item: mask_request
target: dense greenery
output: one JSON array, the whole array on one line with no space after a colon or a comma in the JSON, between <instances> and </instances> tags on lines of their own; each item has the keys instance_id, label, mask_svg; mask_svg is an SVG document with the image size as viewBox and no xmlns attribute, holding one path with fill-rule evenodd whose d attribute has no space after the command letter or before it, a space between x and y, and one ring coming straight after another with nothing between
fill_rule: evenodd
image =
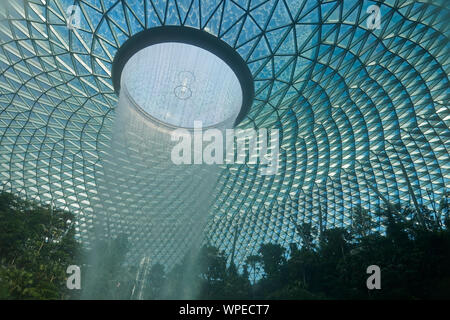
<instances>
[{"instance_id":1,"label":"dense greenery","mask_svg":"<svg viewBox=\"0 0 450 320\"><path fill-rule=\"evenodd\" d=\"M241 273L237 273L234 263L227 267L225 255L213 247L204 247L198 259L200 267L187 274L183 272L186 260L165 276L161 266L154 266L158 271L149 280L148 287L153 289L147 298L179 298L179 292L184 288L193 289L188 286L183 286L183 277L188 276L196 280L186 282L195 285L196 298L201 299L393 299L450 299L450 222L447 202L435 210L431 210L421 207L416 209L391 206L386 210L377 214L382 221L385 228L384 232L376 231L375 225L368 212L361 209L353 212L353 225L346 229L336 228L325 230L315 230L309 223L297 226L302 244L291 244L288 250L279 245L268 243L261 246L257 255L249 256ZM378 265L381 269L382 290L367 290L366 281L369 276L366 272L368 265Z\"/></svg>"},{"instance_id":2,"label":"dense greenery","mask_svg":"<svg viewBox=\"0 0 450 320\"><path fill-rule=\"evenodd\" d=\"M146 277L138 276L147 265L126 265L129 244L123 235L108 241L97 241L90 250L81 251L75 239L72 214L22 200L4 192L0 197L0 299L57 299L78 298L127 299L141 297L145 299L174 299L185 298L208 299L413 299L450 298L450 221L447 197L430 210L419 206L403 208L390 205L382 212L371 214L363 209L353 210L352 215L353 224L347 228L334 228L318 230L309 224L295 225L301 242L291 244L286 248L273 243L262 244L256 255L249 256L239 272L226 254L211 246L206 246L197 252L189 252L179 264L167 272L162 265L156 264L151 267ZM82 290L69 292L65 287L66 269L71 264L82 265ZM381 290L368 290L366 286L368 265L378 265L381 269ZM381 220L383 228L380 232L376 227L375 220Z\"/></svg>"},{"instance_id":3,"label":"dense greenery","mask_svg":"<svg viewBox=\"0 0 450 320\"><path fill-rule=\"evenodd\" d=\"M74 264L74 258L79 249L79 245L75 240L74 218L71 213L60 210L53 210L49 207L39 205L34 202L26 201L7 193L0 193L0 299L69 299L71 292L66 289L66 270L67 266Z\"/></svg>"}]
</instances>

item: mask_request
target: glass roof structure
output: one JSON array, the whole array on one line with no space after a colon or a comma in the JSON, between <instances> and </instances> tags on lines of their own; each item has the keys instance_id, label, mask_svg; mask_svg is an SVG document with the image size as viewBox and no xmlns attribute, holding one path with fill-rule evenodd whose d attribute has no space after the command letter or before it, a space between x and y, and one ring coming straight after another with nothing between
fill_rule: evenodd
<instances>
[{"instance_id":1,"label":"glass roof structure","mask_svg":"<svg viewBox=\"0 0 450 320\"><path fill-rule=\"evenodd\" d=\"M207 31L235 49L247 63L254 80L255 98L249 113L237 128L275 128L280 130L280 168L277 175L261 176L256 165L224 165L217 187L215 201L206 233L210 242L222 249L235 252L235 263L240 264L248 254L254 254L262 242L275 242L284 245L299 240L295 225L304 222L326 226L343 226L352 224L352 208L362 207L372 212L384 206L386 200L395 203L411 203L411 188L420 204L427 206L447 192L450 180L449 43L449 5L447 1L420 1L398 0L379 1L259 0L25 0L0 1L0 190L9 191L72 211L77 215L77 231L80 239L89 243L91 226L95 214L92 203L98 195L97 181L102 178L102 151L108 145L118 99L111 78L112 62L117 51L125 41L140 31L155 27L172 25L187 26ZM172 252L162 255L181 254L174 247ZM129 236L140 237L131 230Z\"/></svg>"}]
</instances>

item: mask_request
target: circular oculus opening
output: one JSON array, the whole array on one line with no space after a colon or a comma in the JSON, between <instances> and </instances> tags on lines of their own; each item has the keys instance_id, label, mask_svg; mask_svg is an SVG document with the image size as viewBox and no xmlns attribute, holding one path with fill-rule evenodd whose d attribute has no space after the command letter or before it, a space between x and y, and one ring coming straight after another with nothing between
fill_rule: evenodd
<instances>
[{"instance_id":1,"label":"circular oculus opening","mask_svg":"<svg viewBox=\"0 0 450 320\"><path fill-rule=\"evenodd\" d=\"M237 52L225 43L207 32L187 27L167 26L143 31L132 37L124 43L118 51L114 59L112 71L114 87L117 93L124 91L134 106L147 116L170 126L188 128L192 128L195 121L201 121L204 127L210 127L231 120L237 125L246 116L252 103L254 95L254 89L252 76L246 64Z\"/></svg>"}]
</instances>

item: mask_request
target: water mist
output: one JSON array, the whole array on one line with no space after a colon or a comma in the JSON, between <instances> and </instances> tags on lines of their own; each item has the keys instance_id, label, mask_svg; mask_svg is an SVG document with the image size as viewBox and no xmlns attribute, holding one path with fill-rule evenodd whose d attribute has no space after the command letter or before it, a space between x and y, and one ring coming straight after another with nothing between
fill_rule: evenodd
<instances>
[{"instance_id":1,"label":"water mist","mask_svg":"<svg viewBox=\"0 0 450 320\"><path fill-rule=\"evenodd\" d=\"M170 28L161 33L168 39L163 41L154 34L141 35L140 47L130 50L131 45L124 44L126 52L121 58L119 99L109 144L103 148L101 163L104 174L98 178L98 195L93 203L95 214L93 248L99 247L94 242L110 243L119 237L127 238L126 254L120 256L121 261L110 261L127 267L135 266L135 281L129 298L142 299L149 267L160 262L168 271L184 258L186 274L193 270L203 239L203 231L208 221L215 196L215 189L222 167L217 164L193 163L175 164L172 157L173 148L178 142L172 138L173 131L182 128L194 134L194 122L201 122L205 129L217 129L225 134L225 130L233 127L241 114L245 92L242 83L231 66L209 50L180 41L180 33L171 33ZM193 38L197 43L202 36L209 41L211 36L201 31L188 29L188 32L199 32L200 38ZM195 298L196 293L186 289L180 299ZM100 256L93 249L91 265ZM195 160L197 150L193 147L191 156ZM103 271L91 266L92 273ZM194 287L187 281L183 285L187 287ZM90 287L98 286L91 282Z\"/></svg>"}]
</instances>

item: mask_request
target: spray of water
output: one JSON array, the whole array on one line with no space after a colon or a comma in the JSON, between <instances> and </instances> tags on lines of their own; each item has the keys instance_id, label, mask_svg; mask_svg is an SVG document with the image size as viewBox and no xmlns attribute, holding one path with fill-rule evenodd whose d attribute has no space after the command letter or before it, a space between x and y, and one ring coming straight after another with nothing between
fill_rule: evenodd
<instances>
[{"instance_id":1,"label":"spray of water","mask_svg":"<svg viewBox=\"0 0 450 320\"><path fill-rule=\"evenodd\" d=\"M151 118L137 107L123 86L119 99L115 121L109 145L104 146L102 163L104 175L98 179L98 194L94 203L95 212L93 241L110 241L120 235L128 239L127 251L123 261L112 261L112 263L138 266L136 273L136 280L130 298L140 299L145 288L147 274L150 266L160 262L168 271L189 252L189 256L185 261L185 273L190 274L194 268L203 239L203 232L215 197L214 192L221 169L218 165L197 164L177 165L171 161L171 152L176 142L172 141L170 135L173 129ZM189 289L195 287L186 276L183 285L185 289L178 298L183 299L195 298L196 293ZM231 120L216 127L224 130L232 125ZM103 270L92 270L92 272L103 272ZM94 251L93 258L99 257Z\"/></svg>"}]
</instances>

